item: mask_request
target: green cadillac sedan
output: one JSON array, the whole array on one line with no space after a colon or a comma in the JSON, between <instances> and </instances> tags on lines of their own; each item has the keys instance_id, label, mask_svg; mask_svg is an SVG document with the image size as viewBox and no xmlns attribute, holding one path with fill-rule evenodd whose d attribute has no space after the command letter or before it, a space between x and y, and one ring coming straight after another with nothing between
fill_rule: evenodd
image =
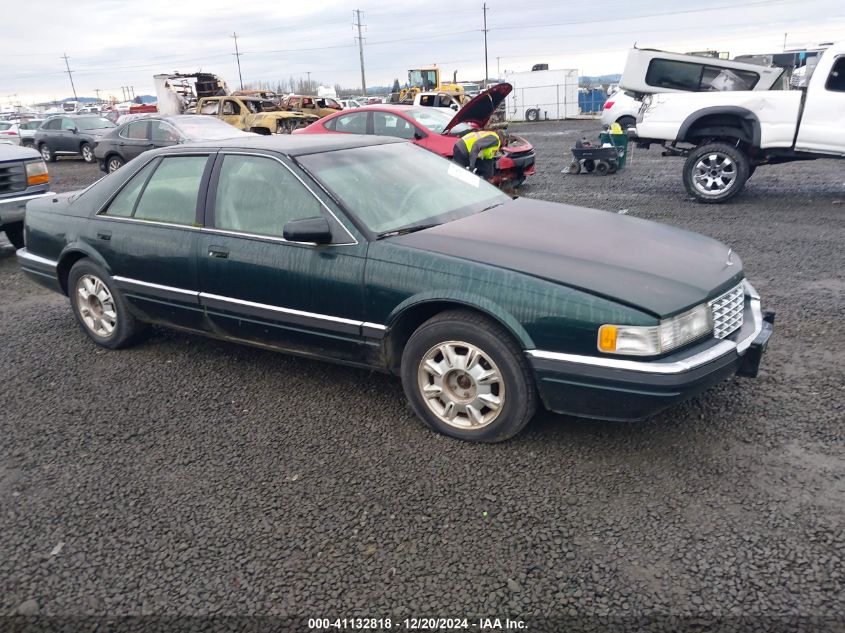
<instances>
[{"instance_id":1,"label":"green cadillac sedan","mask_svg":"<svg viewBox=\"0 0 845 633\"><path fill-rule=\"evenodd\" d=\"M467 171L423 149L395 139L350 135L253 137L177 146L148 152L83 191L32 200L26 211L25 246L17 255L21 268L35 281L66 295L81 329L94 343L114 350L133 343L148 324L158 324L291 353L390 372L399 376L414 411L432 429L464 440L499 441L517 434L541 404L552 411L599 419L634 420L645 418L734 374L755 376L775 321L745 277L740 259L725 245L703 236L632 217L522 198L512 199Z\"/></svg>"}]
</instances>

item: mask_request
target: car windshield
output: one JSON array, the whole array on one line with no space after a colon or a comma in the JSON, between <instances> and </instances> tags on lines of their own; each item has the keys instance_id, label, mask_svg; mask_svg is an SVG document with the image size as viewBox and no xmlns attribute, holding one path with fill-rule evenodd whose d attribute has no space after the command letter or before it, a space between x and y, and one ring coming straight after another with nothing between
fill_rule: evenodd
<instances>
[{"instance_id":1,"label":"car windshield","mask_svg":"<svg viewBox=\"0 0 845 633\"><path fill-rule=\"evenodd\" d=\"M313 154L300 157L299 162L337 198L349 212L375 234L442 223L471 215L510 200L500 190L455 164L428 151L409 143L395 143Z\"/></svg>"},{"instance_id":2,"label":"car windshield","mask_svg":"<svg viewBox=\"0 0 845 633\"><path fill-rule=\"evenodd\" d=\"M115 127L115 124L107 119L102 117L81 117L74 120L75 121L77 129L82 130L88 130Z\"/></svg>"},{"instance_id":3,"label":"car windshield","mask_svg":"<svg viewBox=\"0 0 845 633\"><path fill-rule=\"evenodd\" d=\"M177 118L171 121L187 138L194 140L220 140L232 138L244 135L244 133L236 128L224 122L214 118L189 115Z\"/></svg>"},{"instance_id":4,"label":"car windshield","mask_svg":"<svg viewBox=\"0 0 845 633\"><path fill-rule=\"evenodd\" d=\"M429 130L436 134L443 134L446 127L452 120L455 115L454 111L442 109L425 107L406 110L406 113L418 123L425 127ZM459 136L466 132L471 131L471 127L465 123L460 123L449 131L449 134Z\"/></svg>"}]
</instances>

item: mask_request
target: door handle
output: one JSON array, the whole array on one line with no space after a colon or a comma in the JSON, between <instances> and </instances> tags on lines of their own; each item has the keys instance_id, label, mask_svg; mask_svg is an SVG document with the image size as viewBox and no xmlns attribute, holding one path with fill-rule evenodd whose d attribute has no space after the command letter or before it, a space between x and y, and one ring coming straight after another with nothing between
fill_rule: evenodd
<instances>
[{"instance_id":1,"label":"door handle","mask_svg":"<svg viewBox=\"0 0 845 633\"><path fill-rule=\"evenodd\" d=\"M100 230L102 231L97 231L97 238L103 240L108 241L110 240L112 235L111 231Z\"/></svg>"},{"instance_id":2,"label":"door handle","mask_svg":"<svg viewBox=\"0 0 845 633\"><path fill-rule=\"evenodd\" d=\"M208 253L209 257L219 258L224 259L228 258L229 254L229 250L223 247L215 246L211 245L208 249Z\"/></svg>"}]
</instances>

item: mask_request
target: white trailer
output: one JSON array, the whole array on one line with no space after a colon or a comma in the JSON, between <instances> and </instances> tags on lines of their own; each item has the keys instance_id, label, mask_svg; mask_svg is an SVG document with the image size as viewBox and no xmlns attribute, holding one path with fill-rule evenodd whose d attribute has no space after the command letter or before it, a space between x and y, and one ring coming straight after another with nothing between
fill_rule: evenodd
<instances>
[{"instance_id":1,"label":"white trailer","mask_svg":"<svg viewBox=\"0 0 845 633\"><path fill-rule=\"evenodd\" d=\"M579 115L578 92L579 72L574 69L561 69L518 72L505 72L505 81L511 84L513 89L506 99L507 120L512 121L533 121L549 119L561 119L575 117Z\"/></svg>"}]
</instances>

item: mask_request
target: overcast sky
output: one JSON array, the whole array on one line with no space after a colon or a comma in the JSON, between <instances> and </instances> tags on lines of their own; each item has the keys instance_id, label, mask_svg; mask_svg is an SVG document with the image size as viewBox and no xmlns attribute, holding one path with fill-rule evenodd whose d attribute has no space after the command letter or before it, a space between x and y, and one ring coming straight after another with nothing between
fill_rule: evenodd
<instances>
[{"instance_id":1,"label":"overcast sky","mask_svg":"<svg viewBox=\"0 0 845 633\"><path fill-rule=\"evenodd\" d=\"M462 0L417 0L413 2L374 2L370 0L145 0L133 3L122 0L38 0L37 9L26 17L27 29L11 29L14 19L8 20L0 42L0 105L68 97L72 94L62 55L68 55L78 96L93 96L97 87L103 96L122 97L121 86L134 86L135 94L153 94L152 75L160 72L205 70L222 76L233 89L239 84L232 33L238 33L244 82L305 77L330 85L361 86L353 9L361 9L365 41L364 51L367 85L391 84L395 77L404 82L409 68L437 63L448 75L457 70L459 80L481 79L485 75L481 3ZM574 68L591 75L622 72L626 50L634 44L680 51L715 49L737 54L779 52L786 42L789 48L845 38L845 1L839 0L637 0L540 1L488 0L488 57L491 78L506 70L529 70L533 63L546 62L553 68Z\"/></svg>"}]
</instances>

